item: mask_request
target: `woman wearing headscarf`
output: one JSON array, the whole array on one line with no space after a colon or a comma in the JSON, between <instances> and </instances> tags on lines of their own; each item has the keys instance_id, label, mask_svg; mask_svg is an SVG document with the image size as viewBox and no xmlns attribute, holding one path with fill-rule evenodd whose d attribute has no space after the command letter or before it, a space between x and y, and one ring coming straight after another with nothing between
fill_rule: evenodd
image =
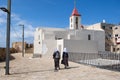
<instances>
[{"instance_id":1,"label":"woman wearing headscarf","mask_svg":"<svg viewBox=\"0 0 120 80\"><path fill-rule=\"evenodd\" d=\"M64 48L62 58L62 64L66 65L65 66L65 69L68 68L69 64L68 65L68 60L69 56L67 51L66 48Z\"/></svg>"},{"instance_id":2,"label":"woman wearing headscarf","mask_svg":"<svg viewBox=\"0 0 120 80\"><path fill-rule=\"evenodd\" d=\"M60 57L60 53L56 48L53 54L54 63L55 69L56 70L60 69L59 63Z\"/></svg>"}]
</instances>

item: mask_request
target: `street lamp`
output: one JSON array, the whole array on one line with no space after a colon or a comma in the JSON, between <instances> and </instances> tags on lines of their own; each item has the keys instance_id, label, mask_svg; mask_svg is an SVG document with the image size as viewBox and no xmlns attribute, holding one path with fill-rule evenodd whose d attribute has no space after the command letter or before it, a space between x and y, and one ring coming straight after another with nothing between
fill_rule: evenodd
<instances>
[{"instance_id":1,"label":"street lamp","mask_svg":"<svg viewBox=\"0 0 120 80\"><path fill-rule=\"evenodd\" d=\"M8 13L10 12L4 7L0 7L1 10Z\"/></svg>"},{"instance_id":2,"label":"street lamp","mask_svg":"<svg viewBox=\"0 0 120 80\"><path fill-rule=\"evenodd\" d=\"M22 57L24 57L24 26L25 25L21 24L18 26L22 26L23 30L22 37Z\"/></svg>"},{"instance_id":3,"label":"street lamp","mask_svg":"<svg viewBox=\"0 0 120 80\"><path fill-rule=\"evenodd\" d=\"M11 0L8 0L8 2L7 9L3 7L0 8L2 11L7 12L7 27L6 40L6 70L5 74L8 75L9 75L9 65L10 51L10 26L11 18L10 20L11 16Z\"/></svg>"}]
</instances>

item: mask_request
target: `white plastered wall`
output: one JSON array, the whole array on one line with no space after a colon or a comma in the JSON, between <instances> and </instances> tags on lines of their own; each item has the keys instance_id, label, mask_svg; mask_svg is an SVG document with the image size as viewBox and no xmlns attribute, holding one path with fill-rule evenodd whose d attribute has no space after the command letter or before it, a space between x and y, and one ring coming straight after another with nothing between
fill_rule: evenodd
<instances>
[{"instance_id":1,"label":"white plastered wall","mask_svg":"<svg viewBox=\"0 0 120 80\"><path fill-rule=\"evenodd\" d=\"M78 17L78 29L80 29L81 21L81 20L80 16L71 16L69 19L70 26L69 24L71 30L72 29L76 29L76 17Z\"/></svg>"},{"instance_id":2,"label":"white plastered wall","mask_svg":"<svg viewBox=\"0 0 120 80\"><path fill-rule=\"evenodd\" d=\"M63 39L65 40L57 40L57 46L59 50L60 51L61 51L61 55L62 55L63 49L66 48L67 48L67 51L70 52L84 53L98 53L98 46L97 41L93 41L83 40L69 40ZM59 45L61 45L61 50L59 48Z\"/></svg>"},{"instance_id":3,"label":"white plastered wall","mask_svg":"<svg viewBox=\"0 0 120 80\"><path fill-rule=\"evenodd\" d=\"M34 54L41 54L42 52L41 53L42 49L41 46L42 48L42 37L44 37L40 34L42 34L42 30L41 30L38 28L37 28L34 34Z\"/></svg>"}]
</instances>

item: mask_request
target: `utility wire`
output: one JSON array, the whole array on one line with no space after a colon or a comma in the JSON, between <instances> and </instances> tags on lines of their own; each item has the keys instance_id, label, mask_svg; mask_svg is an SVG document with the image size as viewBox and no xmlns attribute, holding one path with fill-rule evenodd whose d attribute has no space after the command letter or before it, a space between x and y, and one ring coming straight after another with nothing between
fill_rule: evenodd
<instances>
[{"instance_id":1,"label":"utility wire","mask_svg":"<svg viewBox=\"0 0 120 80\"><path fill-rule=\"evenodd\" d=\"M19 36L18 36L17 32L14 28L13 26L12 29L19 40L23 39Z\"/></svg>"}]
</instances>

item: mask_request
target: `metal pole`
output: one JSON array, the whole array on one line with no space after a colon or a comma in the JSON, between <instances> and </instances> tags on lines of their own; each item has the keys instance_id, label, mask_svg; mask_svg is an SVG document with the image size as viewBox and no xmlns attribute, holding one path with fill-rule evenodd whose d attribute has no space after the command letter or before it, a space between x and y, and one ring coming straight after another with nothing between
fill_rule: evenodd
<instances>
[{"instance_id":1,"label":"metal pole","mask_svg":"<svg viewBox=\"0 0 120 80\"><path fill-rule=\"evenodd\" d=\"M24 57L24 25L21 26L23 26L23 30L22 39L22 57Z\"/></svg>"},{"instance_id":2,"label":"metal pole","mask_svg":"<svg viewBox=\"0 0 120 80\"><path fill-rule=\"evenodd\" d=\"M8 4L7 9L8 10L7 15L7 30L6 43L6 70L5 74L8 75L9 75L9 65L10 51L10 24L11 18L10 20L11 16L10 18L11 14L11 0L8 0Z\"/></svg>"},{"instance_id":3,"label":"metal pole","mask_svg":"<svg viewBox=\"0 0 120 80\"><path fill-rule=\"evenodd\" d=\"M24 48L24 25L23 24L19 24L19 26L22 26L22 57L24 57L24 51L25 53Z\"/></svg>"}]
</instances>

